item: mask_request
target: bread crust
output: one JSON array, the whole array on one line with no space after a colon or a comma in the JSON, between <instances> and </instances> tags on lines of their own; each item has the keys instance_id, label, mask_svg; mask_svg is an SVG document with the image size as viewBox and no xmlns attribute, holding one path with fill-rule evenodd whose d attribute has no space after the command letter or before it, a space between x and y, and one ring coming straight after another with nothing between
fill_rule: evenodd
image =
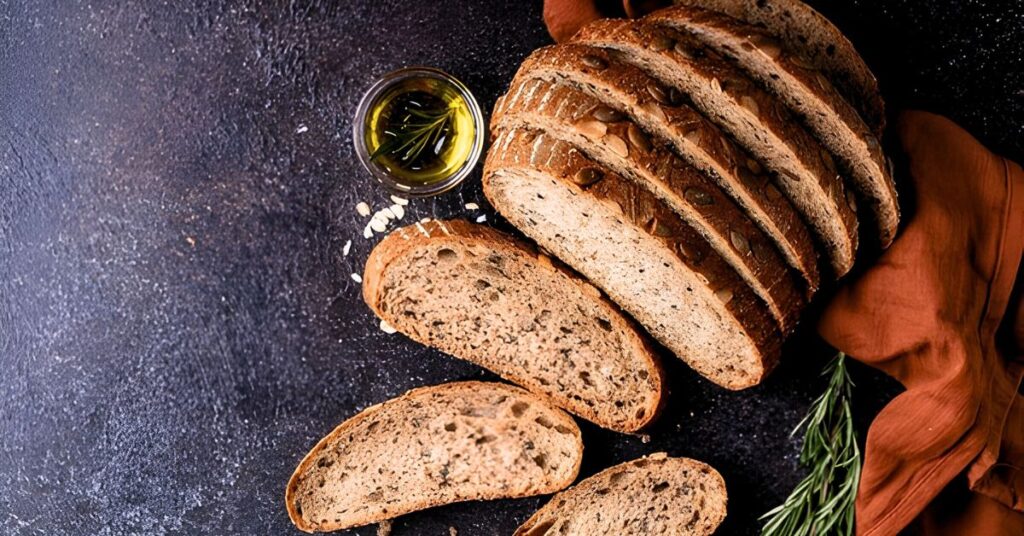
<instances>
[{"instance_id":1,"label":"bread crust","mask_svg":"<svg viewBox=\"0 0 1024 536\"><path fill-rule=\"evenodd\" d=\"M679 78L691 77L710 97L701 98L693 91L688 92L696 107L736 138L748 150L779 175L779 188L786 192L823 243L836 275L844 275L852 266L858 242L857 221L854 197L847 195L844 183L828 156L828 152L798 124L783 105L710 49L690 36L643 21L628 21L607 19L593 22L581 29L572 40L576 42L616 50L618 54L651 57L682 74ZM671 43L671 48L659 47L658 43ZM774 164L770 161L777 157L784 161ZM737 116L732 120L726 120L729 114ZM637 58L628 58L634 64Z\"/></svg>"},{"instance_id":2,"label":"bread crust","mask_svg":"<svg viewBox=\"0 0 1024 536\"><path fill-rule=\"evenodd\" d=\"M295 506L295 493L303 476L315 462L318 454L335 443L347 431L362 421L370 419L387 408L423 398L435 393L467 391L477 394L482 390L493 390L509 396L527 398L548 410L549 416L555 420L554 425L567 427L574 438L575 463L564 479L536 485L524 493L508 494L496 490L449 502L457 502L465 500L484 500L504 498L516 498L551 493L563 489L572 483L578 474L582 459L583 445L580 431L573 419L559 409L548 405L545 400L515 386L491 382L466 381L449 383L413 389L398 397L366 408L342 423L319 441L302 460L293 473L286 487L285 502L289 518L298 529L304 532L331 531L362 526L427 508L450 503L423 501L408 504L388 512L386 516L370 516L356 517L345 523L330 523L314 526L306 523Z\"/></svg>"},{"instance_id":3,"label":"bread crust","mask_svg":"<svg viewBox=\"0 0 1024 536\"><path fill-rule=\"evenodd\" d=\"M543 133L530 129L515 129L507 132L501 131L489 152L484 171L484 193L499 212L505 208L492 189L491 182L493 175L521 169L542 171L583 196L589 196L595 203L610 204L616 207L631 224L646 231L656 238L686 266L703 277L710 292L729 297L723 306L742 329L759 354L758 370L746 371L743 381L732 380L709 369L706 363L697 362L692 356L676 354L709 380L729 389L742 389L758 384L778 361L783 337L767 306L702 237L675 216L671 210L653 195L589 159L568 144L554 140L537 140ZM597 170L603 178L595 183L581 187L571 179L589 169ZM673 341L661 340L662 344L673 349Z\"/></svg>"},{"instance_id":4,"label":"bread crust","mask_svg":"<svg viewBox=\"0 0 1024 536\"><path fill-rule=\"evenodd\" d=\"M638 186L660 199L682 220L699 233L768 305L783 331L787 333L796 325L801 310L807 302L808 290L795 271L791 271L778 252L775 241L770 238L726 195L712 181L677 157L656 137L649 137L624 116L622 121L602 122L593 116L606 107L599 101L567 85L535 79L528 79L520 83L541 88L522 91L515 83L510 90L510 95L526 94L530 97L507 101L499 127L531 126L541 129L554 138L574 143L564 132L573 137L585 137L588 143L574 145L590 158L609 166L613 159L634 172ZM625 145L628 154L606 159L593 151L613 138ZM603 135L599 137L586 126L600 124Z\"/></svg>"},{"instance_id":5,"label":"bread crust","mask_svg":"<svg viewBox=\"0 0 1024 536\"><path fill-rule=\"evenodd\" d=\"M785 42L787 47L798 52L816 68L827 73L850 103L855 106L876 137L881 137L886 123L885 108L876 78L848 38L826 17L801 0L760 0L756 2L749 0L674 0L675 4L690 6L714 11L763 29Z\"/></svg>"},{"instance_id":6,"label":"bread crust","mask_svg":"<svg viewBox=\"0 0 1024 536\"><path fill-rule=\"evenodd\" d=\"M864 200L869 202L881 245L886 248L893 240L899 220L899 211L894 184L878 139L855 109L836 89L831 80L803 58L786 48L766 30L749 25L713 11L680 6L658 10L644 19L692 35L735 63L767 86L786 103L793 112L804 119L804 123L831 152Z\"/></svg>"},{"instance_id":7,"label":"bread crust","mask_svg":"<svg viewBox=\"0 0 1024 536\"><path fill-rule=\"evenodd\" d=\"M631 346L632 354L643 361L636 363L638 370L646 370L652 387L643 409L643 417L617 423L581 401L577 401L567 392L558 397L545 391L525 374L517 374L507 371L492 370L507 380L526 388L551 403L600 426L622 432L637 432L650 424L657 418L665 401L664 370L651 345L641 330L595 287L560 262L538 251L534 245L491 228L461 220L431 220L396 229L375 247L367 260L363 277L363 299L376 315L421 344L435 346L415 333L402 330L403 321L380 307L383 296L382 279L389 265L409 252L433 242L446 242L462 244L478 243L493 251L510 256L518 256L528 262L538 263L538 270L549 265L568 284L577 288L581 296L590 297L608 313L608 318L624 336L625 341ZM456 357L484 366L475 356L452 354ZM452 348L438 348L447 352Z\"/></svg>"},{"instance_id":8,"label":"bread crust","mask_svg":"<svg viewBox=\"0 0 1024 536\"><path fill-rule=\"evenodd\" d=\"M818 257L810 231L788 199L781 195L758 161L730 140L720 129L698 112L683 102L671 101L660 83L635 66L615 60L606 50L574 43L539 48L524 61L510 87L515 87L534 78L571 84L608 105L625 107L632 118L642 125L657 124L665 131L675 153L706 174L751 214L752 218L775 242L790 266L799 271L807 284L808 295L812 294L819 286ZM500 123L512 97L511 89L508 100L504 98L491 117L492 128Z\"/></svg>"}]
</instances>

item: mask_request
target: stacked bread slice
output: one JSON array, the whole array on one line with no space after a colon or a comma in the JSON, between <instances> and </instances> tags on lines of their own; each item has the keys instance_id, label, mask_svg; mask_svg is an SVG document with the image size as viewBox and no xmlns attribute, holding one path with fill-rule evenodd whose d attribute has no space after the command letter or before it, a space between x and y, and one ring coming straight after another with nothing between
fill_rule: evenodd
<instances>
[{"instance_id":1,"label":"stacked bread slice","mask_svg":"<svg viewBox=\"0 0 1024 536\"><path fill-rule=\"evenodd\" d=\"M496 209L525 234L594 283L666 347L703 375L730 390L758 384L777 361L782 343L819 287L851 269L861 239L885 248L892 240L900 217L894 185L878 140L884 118L874 79L846 40L821 16L795 0L759 1L773 10L767 14L749 2L693 0L635 20L601 20L585 26L570 42L537 50L523 64L491 117L492 143L484 170L484 192Z\"/></svg>"}]
</instances>

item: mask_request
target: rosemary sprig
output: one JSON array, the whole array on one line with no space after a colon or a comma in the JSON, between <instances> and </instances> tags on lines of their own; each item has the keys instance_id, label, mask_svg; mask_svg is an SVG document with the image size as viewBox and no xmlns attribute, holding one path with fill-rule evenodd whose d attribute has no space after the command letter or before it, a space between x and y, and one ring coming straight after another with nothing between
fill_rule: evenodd
<instances>
[{"instance_id":1,"label":"rosemary sprig","mask_svg":"<svg viewBox=\"0 0 1024 536\"><path fill-rule=\"evenodd\" d=\"M447 131L456 110L447 107L442 111L421 110L413 108L406 108L406 114L401 120L395 131L386 131L390 138L383 143L371 154L370 159L374 160L383 155L394 156L404 162L411 162L416 160L428 145L437 151L439 145Z\"/></svg>"},{"instance_id":2,"label":"rosemary sprig","mask_svg":"<svg viewBox=\"0 0 1024 536\"><path fill-rule=\"evenodd\" d=\"M783 504L764 514L760 519L768 519L761 532L762 536L814 536L854 534L854 506L861 470L861 457L853 424L850 406L852 383L845 365L845 354L839 353L827 366L822 375L829 377L828 387L814 402L808 414L793 431L794 435L802 429L806 431L800 458L801 464L810 468L810 472L796 487Z\"/></svg>"}]
</instances>

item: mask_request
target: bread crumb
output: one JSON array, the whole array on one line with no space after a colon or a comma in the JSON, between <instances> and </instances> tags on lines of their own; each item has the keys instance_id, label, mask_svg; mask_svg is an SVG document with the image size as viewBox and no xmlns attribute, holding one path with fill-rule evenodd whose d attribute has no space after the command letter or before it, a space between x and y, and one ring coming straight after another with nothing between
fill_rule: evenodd
<instances>
[{"instance_id":1,"label":"bread crumb","mask_svg":"<svg viewBox=\"0 0 1024 536\"><path fill-rule=\"evenodd\" d=\"M352 242L351 240L347 240L344 246L343 247L343 256L347 256L349 253L351 248Z\"/></svg>"},{"instance_id":2,"label":"bread crumb","mask_svg":"<svg viewBox=\"0 0 1024 536\"><path fill-rule=\"evenodd\" d=\"M477 210L479 209L479 205L477 203L471 202L465 204L465 209L470 210Z\"/></svg>"},{"instance_id":3,"label":"bread crumb","mask_svg":"<svg viewBox=\"0 0 1024 536\"><path fill-rule=\"evenodd\" d=\"M393 334L397 332L397 330L383 319L381 319L379 326L381 330L387 334Z\"/></svg>"},{"instance_id":4,"label":"bread crumb","mask_svg":"<svg viewBox=\"0 0 1024 536\"><path fill-rule=\"evenodd\" d=\"M185 236L185 240L191 247L195 247L196 242L194 238L190 236Z\"/></svg>"},{"instance_id":5,"label":"bread crumb","mask_svg":"<svg viewBox=\"0 0 1024 536\"><path fill-rule=\"evenodd\" d=\"M390 198L391 199L393 203L403 206L408 205L409 201L406 199L393 195L391 195Z\"/></svg>"},{"instance_id":6,"label":"bread crumb","mask_svg":"<svg viewBox=\"0 0 1024 536\"><path fill-rule=\"evenodd\" d=\"M355 282L360 283L363 281L361 275L352 272L351 277Z\"/></svg>"},{"instance_id":7,"label":"bread crumb","mask_svg":"<svg viewBox=\"0 0 1024 536\"><path fill-rule=\"evenodd\" d=\"M304 124L300 124L296 130L295 133L297 134L301 134L306 132L310 129Z\"/></svg>"},{"instance_id":8,"label":"bread crumb","mask_svg":"<svg viewBox=\"0 0 1024 536\"><path fill-rule=\"evenodd\" d=\"M486 215L482 215L475 219L477 223L482 223L486 222L487 218Z\"/></svg>"},{"instance_id":9,"label":"bread crumb","mask_svg":"<svg viewBox=\"0 0 1024 536\"><path fill-rule=\"evenodd\" d=\"M392 532L392 520L384 520L379 523L377 529L377 536L390 536Z\"/></svg>"},{"instance_id":10,"label":"bread crumb","mask_svg":"<svg viewBox=\"0 0 1024 536\"><path fill-rule=\"evenodd\" d=\"M395 204L389 207L391 211L394 215L396 219L401 219L405 216L405 211L403 207L399 204Z\"/></svg>"},{"instance_id":11,"label":"bread crumb","mask_svg":"<svg viewBox=\"0 0 1024 536\"><path fill-rule=\"evenodd\" d=\"M364 202L360 202L355 206L356 210L359 215L365 217L371 215L371 210L368 204Z\"/></svg>"},{"instance_id":12,"label":"bread crumb","mask_svg":"<svg viewBox=\"0 0 1024 536\"><path fill-rule=\"evenodd\" d=\"M457 536L458 532L456 528L452 526L450 526L449 529L449 536Z\"/></svg>"},{"instance_id":13,"label":"bread crumb","mask_svg":"<svg viewBox=\"0 0 1024 536\"><path fill-rule=\"evenodd\" d=\"M641 433L640 438L642 444L646 444L650 443L652 437L648 434L642 434Z\"/></svg>"}]
</instances>

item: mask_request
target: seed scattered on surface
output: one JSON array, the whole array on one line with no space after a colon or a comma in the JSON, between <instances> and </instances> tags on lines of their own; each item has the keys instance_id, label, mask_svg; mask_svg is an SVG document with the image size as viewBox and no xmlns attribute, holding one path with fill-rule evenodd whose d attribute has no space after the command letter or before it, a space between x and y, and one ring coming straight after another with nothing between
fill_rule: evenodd
<instances>
[{"instance_id":1,"label":"seed scattered on surface","mask_svg":"<svg viewBox=\"0 0 1024 536\"><path fill-rule=\"evenodd\" d=\"M394 215L396 219L402 219L405 214L405 210L402 205L394 204L389 207L389 209Z\"/></svg>"},{"instance_id":2,"label":"seed scattered on surface","mask_svg":"<svg viewBox=\"0 0 1024 536\"><path fill-rule=\"evenodd\" d=\"M347 240L345 244L342 251L343 251L343 256L347 256L349 253L351 248L352 242L351 240Z\"/></svg>"},{"instance_id":3,"label":"seed scattered on surface","mask_svg":"<svg viewBox=\"0 0 1024 536\"><path fill-rule=\"evenodd\" d=\"M193 237L189 236L185 236L185 240L191 247L195 247L196 241Z\"/></svg>"},{"instance_id":4,"label":"seed scattered on surface","mask_svg":"<svg viewBox=\"0 0 1024 536\"><path fill-rule=\"evenodd\" d=\"M751 97L747 95L744 95L739 98L740 105L755 115L759 115L759 106L757 102Z\"/></svg>"},{"instance_id":5,"label":"seed scattered on surface","mask_svg":"<svg viewBox=\"0 0 1024 536\"><path fill-rule=\"evenodd\" d=\"M479 209L479 205L477 203L471 202L465 204L465 209L470 210L477 210Z\"/></svg>"},{"instance_id":6,"label":"seed scattered on surface","mask_svg":"<svg viewBox=\"0 0 1024 536\"><path fill-rule=\"evenodd\" d=\"M594 138L601 138L606 134L608 129L606 124L597 120L586 120L577 124L577 129L585 135Z\"/></svg>"},{"instance_id":7,"label":"seed scattered on surface","mask_svg":"<svg viewBox=\"0 0 1024 536\"><path fill-rule=\"evenodd\" d=\"M730 240L734 248L742 255L746 255L751 251L750 244L746 237L737 231L731 230L730 233Z\"/></svg>"},{"instance_id":8,"label":"seed scattered on surface","mask_svg":"<svg viewBox=\"0 0 1024 536\"><path fill-rule=\"evenodd\" d=\"M696 187L689 187L684 192L684 198L695 205L702 206L708 206L714 204L714 198L706 191Z\"/></svg>"},{"instance_id":9,"label":"seed scattered on surface","mask_svg":"<svg viewBox=\"0 0 1024 536\"><path fill-rule=\"evenodd\" d=\"M608 147L617 155L624 158L629 155L629 148L625 140L614 134L609 134L604 137L604 140Z\"/></svg>"},{"instance_id":10,"label":"seed scattered on surface","mask_svg":"<svg viewBox=\"0 0 1024 536\"><path fill-rule=\"evenodd\" d=\"M372 230L376 232L381 233L386 231L386 223L378 219L371 220L369 225Z\"/></svg>"},{"instance_id":11,"label":"seed scattered on surface","mask_svg":"<svg viewBox=\"0 0 1024 536\"><path fill-rule=\"evenodd\" d=\"M356 210L359 215L365 217L370 215L371 211L370 207L367 203L363 202L359 202L356 206Z\"/></svg>"},{"instance_id":12,"label":"seed scattered on surface","mask_svg":"<svg viewBox=\"0 0 1024 536\"><path fill-rule=\"evenodd\" d=\"M607 106L601 106L593 111L593 117L600 121L605 123L622 121L623 117L622 113L614 109Z\"/></svg>"},{"instance_id":13,"label":"seed scattered on surface","mask_svg":"<svg viewBox=\"0 0 1024 536\"><path fill-rule=\"evenodd\" d=\"M379 211L379 214L389 220L397 219L397 215L392 211L390 207L385 207Z\"/></svg>"},{"instance_id":14,"label":"seed scattered on surface","mask_svg":"<svg viewBox=\"0 0 1024 536\"><path fill-rule=\"evenodd\" d=\"M421 223L426 223L432 220L428 216L427 218L423 218L418 222Z\"/></svg>"},{"instance_id":15,"label":"seed scattered on surface","mask_svg":"<svg viewBox=\"0 0 1024 536\"><path fill-rule=\"evenodd\" d=\"M670 49L675 45L675 40L665 35L657 35L652 41L652 50L658 52Z\"/></svg>"},{"instance_id":16,"label":"seed scattered on surface","mask_svg":"<svg viewBox=\"0 0 1024 536\"><path fill-rule=\"evenodd\" d=\"M588 54L588 55L583 56L582 61L586 66L596 69L605 69L607 66L607 62L603 59L597 56Z\"/></svg>"},{"instance_id":17,"label":"seed scattered on surface","mask_svg":"<svg viewBox=\"0 0 1024 536\"><path fill-rule=\"evenodd\" d=\"M482 223L486 222L487 218L486 215L479 215L481 216L477 217L475 221L478 223Z\"/></svg>"},{"instance_id":18,"label":"seed scattered on surface","mask_svg":"<svg viewBox=\"0 0 1024 536\"><path fill-rule=\"evenodd\" d=\"M400 205L405 206L409 204L408 200L391 194L390 198L393 203Z\"/></svg>"},{"instance_id":19,"label":"seed scattered on surface","mask_svg":"<svg viewBox=\"0 0 1024 536\"><path fill-rule=\"evenodd\" d=\"M369 224L364 229L363 236L365 239L369 239L373 236L373 232Z\"/></svg>"},{"instance_id":20,"label":"seed scattered on surface","mask_svg":"<svg viewBox=\"0 0 1024 536\"><path fill-rule=\"evenodd\" d=\"M733 291L727 288L723 288L716 291L715 292L716 297L724 304L728 304L732 300L733 296Z\"/></svg>"},{"instance_id":21,"label":"seed scattered on surface","mask_svg":"<svg viewBox=\"0 0 1024 536\"><path fill-rule=\"evenodd\" d=\"M627 129L627 136L631 144L644 152L649 152L652 148L650 140L635 123L630 123Z\"/></svg>"},{"instance_id":22,"label":"seed scattered on surface","mask_svg":"<svg viewBox=\"0 0 1024 536\"><path fill-rule=\"evenodd\" d=\"M384 320L382 319L379 324L380 330L387 334L393 334L398 331L392 326Z\"/></svg>"},{"instance_id":23,"label":"seed scattered on surface","mask_svg":"<svg viewBox=\"0 0 1024 536\"><path fill-rule=\"evenodd\" d=\"M354 281L358 283L362 283L362 276L357 273L353 273L352 272L351 277Z\"/></svg>"},{"instance_id":24,"label":"seed scattered on surface","mask_svg":"<svg viewBox=\"0 0 1024 536\"><path fill-rule=\"evenodd\" d=\"M580 186L588 186L600 181L603 177L603 173L599 170L595 168L584 168L577 171L573 176L573 182Z\"/></svg>"}]
</instances>

